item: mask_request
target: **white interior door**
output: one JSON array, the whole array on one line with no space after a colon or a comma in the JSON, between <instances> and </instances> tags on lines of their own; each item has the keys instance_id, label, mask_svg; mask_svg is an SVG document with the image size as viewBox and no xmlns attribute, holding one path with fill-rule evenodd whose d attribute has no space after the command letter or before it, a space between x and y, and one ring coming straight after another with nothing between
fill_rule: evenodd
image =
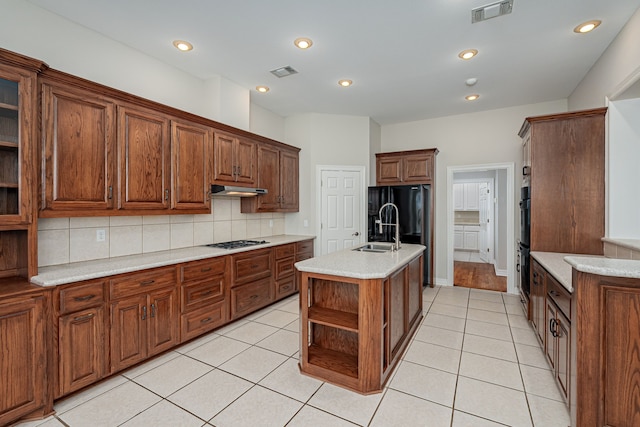
<instances>
[{"instance_id":1,"label":"white interior door","mask_svg":"<svg viewBox=\"0 0 640 427\"><path fill-rule=\"evenodd\" d=\"M328 170L322 170L321 175L321 253L325 254L355 246L363 241L361 202L362 195L361 183L362 177L360 171Z\"/></svg>"},{"instance_id":2,"label":"white interior door","mask_svg":"<svg viewBox=\"0 0 640 427\"><path fill-rule=\"evenodd\" d=\"M479 242L478 246L480 259L484 262L489 262L490 258L489 242L490 236L490 232L492 224L490 224L490 213L491 199L490 188L487 182L479 183L479 221L480 227L479 236Z\"/></svg>"}]
</instances>

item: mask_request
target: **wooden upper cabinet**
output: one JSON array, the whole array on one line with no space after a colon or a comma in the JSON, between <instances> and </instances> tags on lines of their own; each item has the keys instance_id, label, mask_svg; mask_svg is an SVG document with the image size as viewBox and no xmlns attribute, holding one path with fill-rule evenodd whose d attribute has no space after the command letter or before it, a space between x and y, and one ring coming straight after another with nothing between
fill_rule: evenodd
<instances>
[{"instance_id":1,"label":"wooden upper cabinet","mask_svg":"<svg viewBox=\"0 0 640 427\"><path fill-rule=\"evenodd\" d=\"M208 194L210 190L211 180L213 135L211 128L194 123L183 121L171 121L172 173L172 183L173 191L171 197L171 208L177 210L187 210L194 212L209 213L211 205Z\"/></svg>"},{"instance_id":2,"label":"wooden upper cabinet","mask_svg":"<svg viewBox=\"0 0 640 427\"><path fill-rule=\"evenodd\" d=\"M268 144L258 144L257 155L257 175L256 186L268 190L267 194L249 198L243 198L241 202L241 209L242 213L261 212L297 212L299 208L299 155L297 150L284 148Z\"/></svg>"},{"instance_id":3,"label":"wooden upper cabinet","mask_svg":"<svg viewBox=\"0 0 640 427\"><path fill-rule=\"evenodd\" d=\"M225 133L216 132L214 142L214 182L221 184L229 183L247 185L253 185L255 182L256 160L256 143L250 140Z\"/></svg>"},{"instance_id":4,"label":"wooden upper cabinet","mask_svg":"<svg viewBox=\"0 0 640 427\"><path fill-rule=\"evenodd\" d=\"M531 162L530 180L531 202L531 220L530 249L535 251L603 255L603 244L601 240L605 233L605 123L606 108L553 115L526 118L519 134L525 141L530 138Z\"/></svg>"},{"instance_id":5,"label":"wooden upper cabinet","mask_svg":"<svg viewBox=\"0 0 640 427\"><path fill-rule=\"evenodd\" d=\"M118 145L119 177L119 195L118 208L123 209L168 209L170 194L170 148L169 119L163 115L137 107L118 106Z\"/></svg>"},{"instance_id":6,"label":"wooden upper cabinet","mask_svg":"<svg viewBox=\"0 0 640 427\"><path fill-rule=\"evenodd\" d=\"M64 88L45 83L42 90L42 126L44 146L44 181L43 216L48 216L49 210L78 211L106 210L113 207L114 189L114 179L116 174L115 147L115 105L109 100L89 91L73 88Z\"/></svg>"},{"instance_id":7,"label":"wooden upper cabinet","mask_svg":"<svg viewBox=\"0 0 640 427\"><path fill-rule=\"evenodd\" d=\"M417 184L421 183L426 184L432 183L434 175L435 163L435 157L438 153L438 149L428 149L426 150L419 150L399 152L381 153L376 153L376 181L377 185L392 185Z\"/></svg>"}]
</instances>

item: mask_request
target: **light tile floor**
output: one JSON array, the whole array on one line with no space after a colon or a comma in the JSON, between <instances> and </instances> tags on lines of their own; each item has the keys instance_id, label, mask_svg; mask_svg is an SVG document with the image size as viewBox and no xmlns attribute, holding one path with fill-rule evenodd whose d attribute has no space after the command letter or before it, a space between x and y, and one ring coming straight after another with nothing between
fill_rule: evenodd
<instances>
[{"instance_id":1,"label":"light tile floor","mask_svg":"<svg viewBox=\"0 0 640 427\"><path fill-rule=\"evenodd\" d=\"M425 289L423 299L425 317L390 381L382 393L365 396L301 375L298 370L298 297L294 296L229 325L57 403L56 415L37 422L23 423L19 427L36 426L54 427L67 426L291 426L404 426L462 427L503 426L567 427L570 423L569 416L533 331L523 316L518 297L501 293L463 288L436 287Z\"/></svg>"}]
</instances>

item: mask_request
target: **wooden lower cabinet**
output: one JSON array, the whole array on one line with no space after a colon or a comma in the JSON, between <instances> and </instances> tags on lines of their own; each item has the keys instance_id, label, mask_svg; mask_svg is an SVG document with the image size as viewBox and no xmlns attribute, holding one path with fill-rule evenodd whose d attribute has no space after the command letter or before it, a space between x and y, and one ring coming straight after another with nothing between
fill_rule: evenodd
<instances>
[{"instance_id":1,"label":"wooden lower cabinet","mask_svg":"<svg viewBox=\"0 0 640 427\"><path fill-rule=\"evenodd\" d=\"M414 272L416 265L419 272L423 256L419 256L400 270L383 279L360 279L303 272L300 293L301 319L301 348L300 369L303 373L364 394L376 393L381 391L416 329L422 316L422 279ZM418 305L409 299L418 297ZM416 313L410 312L420 306ZM421 294L414 293L418 288ZM413 282L420 283L419 288Z\"/></svg>"},{"instance_id":2,"label":"wooden lower cabinet","mask_svg":"<svg viewBox=\"0 0 640 427\"><path fill-rule=\"evenodd\" d=\"M106 373L105 366L106 355L105 350L105 331L104 308L100 306L87 309L71 314L60 316L58 320L59 361L58 366L58 388L56 392L56 397L62 396L91 384L103 378Z\"/></svg>"},{"instance_id":3,"label":"wooden lower cabinet","mask_svg":"<svg viewBox=\"0 0 640 427\"><path fill-rule=\"evenodd\" d=\"M231 319L236 319L252 312L269 304L274 301L274 295L272 282L273 278L266 278L238 286L232 287L230 292L231 302L230 315Z\"/></svg>"},{"instance_id":4,"label":"wooden lower cabinet","mask_svg":"<svg viewBox=\"0 0 640 427\"><path fill-rule=\"evenodd\" d=\"M546 277L546 273L543 267L534 259L531 260L531 288L530 292L531 310L531 322L544 351L545 347L545 313Z\"/></svg>"},{"instance_id":5,"label":"wooden lower cabinet","mask_svg":"<svg viewBox=\"0 0 640 427\"><path fill-rule=\"evenodd\" d=\"M23 294L17 293L6 298L0 282L0 425L6 425L21 417L40 410L46 415L48 395L47 348L46 343L48 319L49 291L31 292Z\"/></svg>"}]
</instances>

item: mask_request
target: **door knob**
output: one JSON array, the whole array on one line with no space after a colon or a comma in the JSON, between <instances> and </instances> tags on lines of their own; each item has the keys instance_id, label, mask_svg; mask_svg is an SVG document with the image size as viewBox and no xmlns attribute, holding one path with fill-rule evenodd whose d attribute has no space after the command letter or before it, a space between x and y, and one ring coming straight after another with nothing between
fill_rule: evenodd
<instances>
[{"instance_id":1,"label":"door knob","mask_svg":"<svg viewBox=\"0 0 640 427\"><path fill-rule=\"evenodd\" d=\"M351 235L353 236L359 236L360 234L360 233L356 231L356 232Z\"/></svg>"}]
</instances>

